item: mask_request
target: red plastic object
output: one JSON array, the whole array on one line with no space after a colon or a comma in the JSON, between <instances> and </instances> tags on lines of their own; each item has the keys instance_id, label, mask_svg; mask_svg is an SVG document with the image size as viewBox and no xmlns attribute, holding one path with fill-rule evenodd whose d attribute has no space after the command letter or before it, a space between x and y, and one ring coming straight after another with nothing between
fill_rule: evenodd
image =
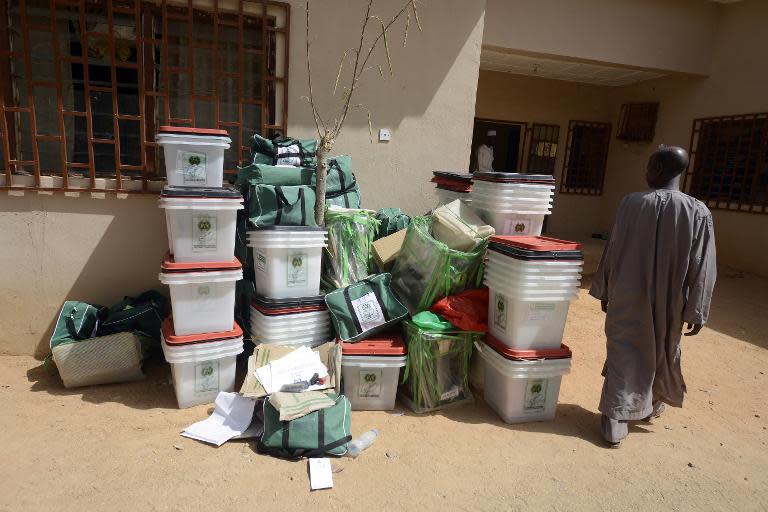
<instances>
[{"instance_id":1,"label":"red plastic object","mask_svg":"<svg viewBox=\"0 0 768 512\"><path fill-rule=\"evenodd\" d=\"M407 352L406 346L402 337L399 333L390 331L387 333L381 334L369 339L354 343L341 342L342 354L349 356L404 356Z\"/></svg>"},{"instance_id":2,"label":"red plastic object","mask_svg":"<svg viewBox=\"0 0 768 512\"><path fill-rule=\"evenodd\" d=\"M449 322L459 329L466 331L477 332L487 332L489 292L487 288L481 288L468 290L452 296L445 297L433 305L430 309L430 311L443 317Z\"/></svg>"},{"instance_id":3,"label":"red plastic object","mask_svg":"<svg viewBox=\"0 0 768 512\"><path fill-rule=\"evenodd\" d=\"M163 337L167 345L171 345L175 346L224 341L228 341L235 338L243 336L243 332L239 325L235 322L231 331L215 332L211 333L188 335L175 335L172 317L170 316L163 321L161 329Z\"/></svg>"},{"instance_id":4,"label":"red plastic object","mask_svg":"<svg viewBox=\"0 0 768 512\"><path fill-rule=\"evenodd\" d=\"M275 316L292 314L324 311L328 308L324 305L283 308L274 309L266 308L255 303L251 303L251 308L267 316Z\"/></svg>"},{"instance_id":5,"label":"red plastic object","mask_svg":"<svg viewBox=\"0 0 768 512\"><path fill-rule=\"evenodd\" d=\"M490 241L498 244L535 251L545 251L549 252L556 251L567 251L580 250L583 245L579 243L541 236L492 236Z\"/></svg>"},{"instance_id":6,"label":"red plastic object","mask_svg":"<svg viewBox=\"0 0 768 512\"><path fill-rule=\"evenodd\" d=\"M176 263L170 253L167 251L161 264L161 271L168 273L193 272L206 272L236 270L242 270L242 265L236 257L231 262L212 262L200 263L196 262L180 263Z\"/></svg>"},{"instance_id":7,"label":"red plastic object","mask_svg":"<svg viewBox=\"0 0 768 512\"><path fill-rule=\"evenodd\" d=\"M437 184L441 188L442 188L459 192L470 192L472 189L472 184L462 181L438 177L433 177L430 182Z\"/></svg>"},{"instance_id":8,"label":"red plastic object","mask_svg":"<svg viewBox=\"0 0 768 512\"><path fill-rule=\"evenodd\" d=\"M562 343L559 349L533 350L516 350L504 344L490 334L486 334L484 341L486 345L493 349L502 356L507 359L514 360L527 360L550 359L563 359L572 358L572 353L568 346Z\"/></svg>"},{"instance_id":9,"label":"red plastic object","mask_svg":"<svg viewBox=\"0 0 768 512\"><path fill-rule=\"evenodd\" d=\"M159 128L159 133L170 134L177 134L194 135L205 136L228 137L229 135L226 130L219 129L199 128L175 126L170 126L166 125Z\"/></svg>"}]
</instances>

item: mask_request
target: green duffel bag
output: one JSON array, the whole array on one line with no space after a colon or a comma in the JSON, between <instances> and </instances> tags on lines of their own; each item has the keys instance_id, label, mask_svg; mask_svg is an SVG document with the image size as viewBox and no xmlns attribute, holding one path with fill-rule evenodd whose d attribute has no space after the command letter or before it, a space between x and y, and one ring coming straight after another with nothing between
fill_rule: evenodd
<instances>
[{"instance_id":1,"label":"green duffel bag","mask_svg":"<svg viewBox=\"0 0 768 512\"><path fill-rule=\"evenodd\" d=\"M359 188L356 183L353 188L346 191L334 194L326 194L326 206L337 206L345 208L356 209L360 209L361 201Z\"/></svg>"},{"instance_id":2,"label":"green duffel bag","mask_svg":"<svg viewBox=\"0 0 768 512\"><path fill-rule=\"evenodd\" d=\"M340 340L344 342L356 342L367 338L400 322L408 317L408 310L400 301L390 288L391 274L385 273L369 277L359 282L327 294L325 300L336 332Z\"/></svg>"},{"instance_id":3,"label":"green duffel bag","mask_svg":"<svg viewBox=\"0 0 768 512\"><path fill-rule=\"evenodd\" d=\"M377 212L375 218L381 222L378 230L377 239L385 237L407 228L410 222L411 218L399 208L383 208Z\"/></svg>"},{"instance_id":4,"label":"green duffel bag","mask_svg":"<svg viewBox=\"0 0 768 512\"><path fill-rule=\"evenodd\" d=\"M315 168L317 164L315 155L317 147L317 140L311 139L278 138L271 140L256 134L252 138L253 164L278 165Z\"/></svg>"},{"instance_id":5,"label":"green duffel bag","mask_svg":"<svg viewBox=\"0 0 768 512\"><path fill-rule=\"evenodd\" d=\"M262 164L252 164L241 169L238 174L236 184L240 189L245 182L254 185L262 184L267 185L294 186L305 185L314 187L316 183L316 169L308 167L297 167L277 166ZM338 195L356 188L356 180L352 169L350 156L342 155L329 160L328 176L326 182L326 196Z\"/></svg>"},{"instance_id":6,"label":"green duffel bag","mask_svg":"<svg viewBox=\"0 0 768 512\"><path fill-rule=\"evenodd\" d=\"M250 228L254 228L274 225L297 226L317 226L314 211L316 198L313 188L309 186L285 186L257 185L250 190L245 200L248 207L248 223Z\"/></svg>"},{"instance_id":7,"label":"green duffel bag","mask_svg":"<svg viewBox=\"0 0 768 512\"><path fill-rule=\"evenodd\" d=\"M333 406L309 413L304 416L288 421L280 421L280 413L266 399L263 406L264 426L263 434L257 446L258 452L282 458L293 459L319 457L330 455L341 456L347 453L347 444L351 439L351 408L349 400L343 395L328 392L328 396L336 402Z\"/></svg>"},{"instance_id":8,"label":"green duffel bag","mask_svg":"<svg viewBox=\"0 0 768 512\"><path fill-rule=\"evenodd\" d=\"M94 305L79 301L65 301L59 315L51 338L49 343L51 349L60 344L92 338L96 336L100 321L106 318L109 312L108 308L98 305Z\"/></svg>"}]
</instances>

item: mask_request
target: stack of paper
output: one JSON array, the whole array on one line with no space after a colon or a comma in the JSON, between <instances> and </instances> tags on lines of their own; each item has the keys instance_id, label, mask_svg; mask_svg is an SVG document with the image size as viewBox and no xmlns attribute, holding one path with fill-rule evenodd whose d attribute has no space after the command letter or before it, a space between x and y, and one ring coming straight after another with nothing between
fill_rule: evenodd
<instances>
[{"instance_id":1,"label":"stack of paper","mask_svg":"<svg viewBox=\"0 0 768 512\"><path fill-rule=\"evenodd\" d=\"M236 393L220 392L216 399L214 412L208 419L195 423L183 431L180 435L220 446L231 438L242 437L243 433L247 431L252 422L256 400L240 396Z\"/></svg>"},{"instance_id":2,"label":"stack of paper","mask_svg":"<svg viewBox=\"0 0 768 512\"><path fill-rule=\"evenodd\" d=\"M328 369L321 361L318 353L307 347L300 347L289 354L255 370L256 376L268 394L278 391L285 385L310 380L316 374L323 378L328 376ZM324 385L311 385L307 390L314 390L325 389Z\"/></svg>"}]
</instances>

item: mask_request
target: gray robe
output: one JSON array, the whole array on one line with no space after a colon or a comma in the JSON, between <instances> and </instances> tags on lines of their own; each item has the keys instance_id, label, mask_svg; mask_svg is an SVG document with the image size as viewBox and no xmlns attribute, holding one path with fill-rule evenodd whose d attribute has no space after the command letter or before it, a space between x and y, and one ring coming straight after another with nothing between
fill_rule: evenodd
<instances>
[{"instance_id":1,"label":"gray robe","mask_svg":"<svg viewBox=\"0 0 768 512\"><path fill-rule=\"evenodd\" d=\"M703 203L681 192L668 190L652 190L630 194L623 199L616 214L615 223L590 290L591 296L608 302L605 329L607 340L607 355L603 373L605 378L599 409L604 415L617 420L639 420L651 415L653 401L660 400L672 406L681 406L686 388L681 371L680 346L683 323L704 324L708 317L711 297L716 277L716 253L711 213Z\"/></svg>"}]
</instances>

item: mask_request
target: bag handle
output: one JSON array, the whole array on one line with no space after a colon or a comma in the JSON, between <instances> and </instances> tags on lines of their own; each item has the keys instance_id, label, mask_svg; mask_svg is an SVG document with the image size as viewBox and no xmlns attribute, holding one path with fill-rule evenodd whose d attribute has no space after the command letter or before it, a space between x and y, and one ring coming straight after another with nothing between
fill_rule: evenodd
<instances>
[{"instance_id":1,"label":"bag handle","mask_svg":"<svg viewBox=\"0 0 768 512\"><path fill-rule=\"evenodd\" d=\"M375 284L370 276L366 278L361 281L368 284L371 288L371 290L375 297L378 303L383 315L385 322L390 322L391 318L383 302L381 294L376 282Z\"/></svg>"},{"instance_id":2,"label":"bag handle","mask_svg":"<svg viewBox=\"0 0 768 512\"><path fill-rule=\"evenodd\" d=\"M356 335L362 334L362 327L353 307L350 296L349 291L349 287L345 287L343 291L344 298L348 309L351 313L352 320L354 324L356 331Z\"/></svg>"},{"instance_id":3,"label":"bag handle","mask_svg":"<svg viewBox=\"0 0 768 512\"><path fill-rule=\"evenodd\" d=\"M278 207L276 212L275 223L276 225L280 225L282 216L282 209L287 206L290 206L290 204L285 196L281 186L275 186L274 188L277 205Z\"/></svg>"},{"instance_id":4,"label":"bag handle","mask_svg":"<svg viewBox=\"0 0 768 512\"><path fill-rule=\"evenodd\" d=\"M305 198L305 191L304 187L299 189L298 199L300 203L301 215L301 224L302 226L306 225L306 206L304 198Z\"/></svg>"}]
</instances>

